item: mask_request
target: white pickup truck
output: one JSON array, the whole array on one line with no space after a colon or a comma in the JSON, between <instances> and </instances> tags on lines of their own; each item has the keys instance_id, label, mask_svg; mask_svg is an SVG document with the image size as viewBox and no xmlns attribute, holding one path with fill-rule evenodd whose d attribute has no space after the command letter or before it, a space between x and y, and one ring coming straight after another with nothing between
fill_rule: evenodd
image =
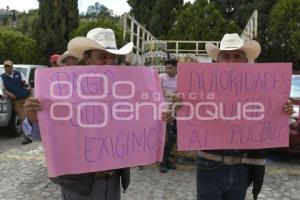
<instances>
[{"instance_id":1,"label":"white pickup truck","mask_svg":"<svg viewBox=\"0 0 300 200\"><path fill-rule=\"evenodd\" d=\"M13 108L11 100L7 98L4 96L2 91L0 89L0 97L1 95L0 102L0 127L6 129L5 133L6 132L8 132L10 136L15 137L22 135L22 132L21 123L18 117L14 111ZM14 64L14 69L23 73L31 87L31 94L34 95L34 80L35 70L38 68L44 68L48 66L38 65L32 65ZM0 74L4 73L4 69L3 65L0 65Z\"/></svg>"}]
</instances>

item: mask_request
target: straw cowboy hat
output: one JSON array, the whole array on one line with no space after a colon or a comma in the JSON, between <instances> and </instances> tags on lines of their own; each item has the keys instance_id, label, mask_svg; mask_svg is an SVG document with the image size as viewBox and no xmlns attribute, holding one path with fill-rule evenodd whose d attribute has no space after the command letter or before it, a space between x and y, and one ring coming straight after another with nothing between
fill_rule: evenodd
<instances>
[{"instance_id":1,"label":"straw cowboy hat","mask_svg":"<svg viewBox=\"0 0 300 200\"><path fill-rule=\"evenodd\" d=\"M88 50L98 49L101 50L117 55L125 55L131 52L133 48L133 43L131 42L119 49L117 49L115 35L112 29L96 28L94 28L88 32L86 37L76 37L70 40L67 47L69 52L73 54L76 57L82 57L84 52Z\"/></svg>"},{"instance_id":2,"label":"straw cowboy hat","mask_svg":"<svg viewBox=\"0 0 300 200\"><path fill-rule=\"evenodd\" d=\"M65 64L64 61L65 59L71 56L77 58L79 62L82 58L82 56L79 57L75 56L68 51L65 51L63 54L58 57L57 62L58 65L64 65Z\"/></svg>"},{"instance_id":3,"label":"straw cowboy hat","mask_svg":"<svg viewBox=\"0 0 300 200\"><path fill-rule=\"evenodd\" d=\"M252 61L256 59L259 55L261 51L261 47L259 43L258 42L254 40L249 40L251 41L244 42L242 38L241 39L237 33L232 33L234 34L225 34L222 39L220 44L220 48L217 47L217 46L210 42L206 43L205 47L208 55L214 60L216 61L220 52L221 51L240 50L246 53L246 55L249 61Z\"/></svg>"}]
</instances>

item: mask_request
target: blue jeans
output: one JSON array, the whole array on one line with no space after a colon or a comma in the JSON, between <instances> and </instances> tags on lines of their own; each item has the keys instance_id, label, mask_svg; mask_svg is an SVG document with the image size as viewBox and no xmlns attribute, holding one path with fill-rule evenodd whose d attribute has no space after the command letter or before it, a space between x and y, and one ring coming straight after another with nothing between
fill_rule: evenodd
<instances>
[{"instance_id":1,"label":"blue jeans","mask_svg":"<svg viewBox=\"0 0 300 200\"><path fill-rule=\"evenodd\" d=\"M224 165L223 163L219 162L212 161L202 158L198 156L197 159L197 200L243 200L245 199L248 183L248 171L247 166L239 164L240 165Z\"/></svg>"}]
</instances>

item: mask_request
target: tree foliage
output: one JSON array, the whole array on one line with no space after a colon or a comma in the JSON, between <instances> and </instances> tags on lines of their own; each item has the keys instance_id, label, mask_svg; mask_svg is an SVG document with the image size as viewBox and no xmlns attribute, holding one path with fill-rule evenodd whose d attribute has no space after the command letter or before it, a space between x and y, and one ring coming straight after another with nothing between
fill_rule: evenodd
<instances>
[{"instance_id":1,"label":"tree foliage","mask_svg":"<svg viewBox=\"0 0 300 200\"><path fill-rule=\"evenodd\" d=\"M105 6L101 4L97 3L96 3L94 7L94 10L90 11L87 11L86 16L84 17L91 18L99 18L106 17L104 18L111 17L112 17L110 12L108 8Z\"/></svg>"},{"instance_id":2,"label":"tree foliage","mask_svg":"<svg viewBox=\"0 0 300 200\"><path fill-rule=\"evenodd\" d=\"M270 17L269 30L270 28L270 39L269 43L270 51L270 55L274 61L278 61L282 62L284 61L289 62L293 62L295 69L300 69L300 7L299 0L280 0L274 7L271 12Z\"/></svg>"},{"instance_id":3,"label":"tree foliage","mask_svg":"<svg viewBox=\"0 0 300 200\"><path fill-rule=\"evenodd\" d=\"M127 1L131 8L131 13L135 18L138 21L143 25L155 36L159 38L163 38L166 37L169 30L174 25L177 13L182 8L183 4L183 0L145 0L141 2L141 0L129 0Z\"/></svg>"},{"instance_id":4,"label":"tree foliage","mask_svg":"<svg viewBox=\"0 0 300 200\"><path fill-rule=\"evenodd\" d=\"M7 26L9 23L9 19L12 17L9 15L0 15L0 24L4 25L2 26Z\"/></svg>"},{"instance_id":5,"label":"tree foliage","mask_svg":"<svg viewBox=\"0 0 300 200\"><path fill-rule=\"evenodd\" d=\"M211 2L215 2L218 7L223 13L225 18L234 20L242 28L245 26L249 18L254 10L258 10L258 37L255 39L259 40L262 46L262 52L259 58L259 61L268 62L293 62L295 68L300 68L300 64L299 62L300 56L298 52L300 52L299 46L300 42L299 40L300 20L300 7L299 0L211 0Z\"/></svg>"},{"instance_id":6,"label":"tree foliage","mask_svg":"<svg viewBox=\"0 0 300 200\"><path fill-rule=\"evenodd\" d=\"M39 61L40 55L37 42L34 40L25 35L20 32L16 31L6 28L1 28L0 31L0 60L2 60L11 59L14 63L31 64L37 64Z\"/></svg>"},{"instance_id":7,"label":"tree foliage","mask_svg":"<svg viewBox=\"0 0 300 200\"><path fill-rule=\"evenodd\" d=\"M179 1L161 0L157 0L154 5L151 14L151 19L150 17L148 26L151 33L155 35L156 37L161 38L165 37L175 22L176 16L178 9L180 9L183 3L183 1Z\"/></svg>"},{"instance_id":8,"label":"tree foliage","mask_svg":"<svg viewBox=\"0 0 300 200\"><path fill-rule=\"evenodd\" d=\"M186 40L220 40L223 34L227 32L239 32L240 30L238 26L231 20L225 20L221 12L217 8L213 2L208 4L206 0L197 0L194 4L190 4L183 9L178 17L176 21L177 21L176 25L170 30L169 35L169 39Z\"/></svg>"},{"instance_id":9,"label":"tree foliage","mask_svg":"<svg viewBox=\"0 0 300 200\"><path fill-rule=\"evenodd\" d=\"M38 10L31 10L27 13L22 13L17 19L17 23L16 30L21 32L26 35L30 37L33 37L33 25L36 21L38 18Z\"/></svg>"},{"instance_id":10,"label":"tree foliage","mask_svg":"<svg viewBox=\"0 0 300 200\"><path fill-rule=\"evenodd\" d=\"M56 52L61 53L66 50L67 42L70 40L69 35L74 29L78 27L79 22L78 11L78 5L77 0L55 0L51 1L47 0L39 0L39 6L38 19L34 25L34 36L38 43L42 53L45 57L43 59L43 63L47 63L50 55Z\"/></svg>"},{"instance_id":11,"label":"tree foliage","mask_svg":"<svg viewBox=\"0 0 300 200\"><path fill-rule=\"evenodd\" d=\"M204 0L196 0L195 3L187 3L183 5L183 0L128 0L129 5L132 7L131 14L155 36L162 39L189 40L220 40L224 33L233 32L241 33L253 11L258 9L258 38L255 38L262 44L262 53L259 58L259 61L270 62L293 62L295 68L300 68L300 7L299 0L210 0L209 4ZM85 18L82 19L79 26L78 17L77 0L39 0L40 4L39 10L34 10L16 16L16 28L8 28L11 20L12 16L0 16L0 24L8 26L0 29L0 58L5 59L10 58L19 63L37 63L42 64L48 63L48 59L51 53L61 53L65 51L67 43L72 37L79 36L85 36L90 29L97 27L112 28L116 34L117 43L120 48L124 42L122 39L122 27L119 23L120 18L109 16L109 11L105 6L99 7L99 15L95 16L94 21L89 21Z\"/></svg>"},{"instance_id":12,"label":"tree foliage","mask_svg":"<svg viewBox=\"0 0 300 200\"><path fill-rule=\"evenodd\" d=\"M148 22L151 17L151 13L153 6L157 0L127 0L127 2L130 6L131 7L130 14L140 23L147 28L148 26L149 28L149 22Z\"/></svg>"},{"instance_id":13,"label":"tree foliage","mask_svg":"<svg viewBox=\"0 0 300 200\"><path fill-rule=\"evenodd\" d=\"M247 23L254 10L258 10L258 35L256 39L261 43L262 47L262 52L258 60L266 62L272 62L272 58L270 55L270 46L268 45L270 41L270 33L268 25L270 18L270 13L275 4L279 1L277 0L211 0L211 2L214 2L221 11L225 19L229 19L234 20L241 29L243 29Z\"/></svg>"},{"instance_id":14,"label":"tree foliage","mask_svg":"<svg viewBox=\"0 0 300 200\"><path fill-rule=\"evenodd\" d=\"M225 19L229 19L234 20L237 25L242 28L243 27L245 26L254 9L254 0L211 0L211 2L213 2L222 13ZM264 1L266 0L261 0Z\"/></svg>"}]
</instances>

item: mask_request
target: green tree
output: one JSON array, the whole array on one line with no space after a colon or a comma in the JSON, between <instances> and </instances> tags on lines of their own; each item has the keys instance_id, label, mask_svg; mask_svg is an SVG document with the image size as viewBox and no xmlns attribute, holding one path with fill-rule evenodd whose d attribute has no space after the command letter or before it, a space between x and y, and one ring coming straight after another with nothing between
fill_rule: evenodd
<instances>
[{"instance_id":1,"label":"green tree","mask_svg":"<svg viewBox=\"0 0 300 200\"><path fill-rule=\"evenodd\" d=\"M33 25L37 19L38 17L38 10L31 10L27 13L22 13L18 18L17 23L16 30L21 32L26 35L30 37L33 37Z\"/></svg>"},{"instance_id":2,"label":"green tree","mask_svg":"<svg viewBox=\"0 0 300 200\"><path fill-rule=\"evenodd\" d=\"M272 57L270 57L270 45L269 47L270 41L270 31L268 27L269 22L270 18L270 13L272 9L278 0L255 0L254 3L254 9L258 10L258 35L257 39L261 44L262 48L262 52L258 59L259 61L268 62L272 62Z\"/></svg>"},{"instance_id":3,"label":"green tree","mask_svg":"<svg viewBox=\"0 0 300 200\"><path fill-rule=\"evenodd\" d=\"M211 0L212 3L216 3L215 4L221 11L225 19L230 19L235 21L239 27L243 28L247 22L249 18L254 10L254 0ZM264 1L266 0L261 0Z\"/></svg>"},{"instance_id":4,"label":"green tree","mask_svg":"<svg viewBox=\"0 0 300 200\"><path fill-rule=\"evenodd\" d=\"M99 4L97 7L95 4L95 10L92 12L87 12L85 17L92 18L108 18L112 17L112 16L109 10L106 6Z\"/></svg>"},{"instance_id":5,"label":"green tree","mask_svg":"<svg viewBox=\"0 0 300 200\"><path fill-rule=\"evenodd\" d=\"M176 13L181 7L183 3L183 1L179 1L161 0L157 0L155 3L151 13L151 17L149 20L148 28L150 32L159 38L162 38L167 35L167 34L173 25L174 25L176 17Z\"/></svg>"},{"instance_id":6,"label":"green tree","mask_svg":"<svg viewBox=\"0 0 300 200\"><path fill-rule=\"evenodd\" d=\"M7 26L9 21L10 16L8 15L1 15L0 18L0 22L1 22L3 26Z\"/></svg>"},{"instance_id":7,"label":"green tree","mask_svg":"<svg viewBox=\"0 0 300 200\"><path fill-rule=\"evenodd\" d=\"M106 6L102 5L101 4L99 12L98 17L111 17L111 14L109 10Z\"/></svg>"},{"instance_id":8,"label":"green tree","mask_svg":"<svg viewBox=\"0 0 300 200\"><path fill-rule=\"evenodd\" d=\"M262 47L262 52L258 59L259 61L268 62L272 61L272 58L270 56L270 32L268 26L270 15L271 10L278 0L211 0L211 2L214 2L221 11L226 19L234 20L241 29L243 29L248 21L254 10L258 10L258 35L256 39L261 43Z\"/></svg>"},{"instance_id":9,"label":"green tree","mask_svg":"<svg viewBox=\"0 0 300 200\"><path fill-rule=\"evenodd\" d=\"M127 2L130 6L131 7L130 14L135 17L136 20L143 25L143 26L148 27L148 22L151 17L151 14L153 6L157 0L127 0Z\"/></svg>"},{"instance_id":10,"label":"green tree","mask_svg":"<svg viewBox=\"0 0 300 200\"><path fill-rule=\"evenodd\" d=\"M170 30L169 34L169 38L173 39L184 40L220 40L223 34L227 32L239 32L240 30L238 26L231 20L225 20L222 14L219 9L217 9L216 5L213 3L208 4L206 0L197 0L194 4L190 4L183 9L179 15L176 21L177 21L176 25Z\"/></svg>"},{"instance_id":11,"label":"green tree","mask_svg":"<svg viewBox=\"0 0 300 200\"><path fill-rule=\"evenodd\" d=\"M138 21L144 26L155 36L159 38L164 38L167 34L171 27L174 25L177 13L182 8L183 4L183 0L129 0L127 1L131 8L131 15L133 15L137 21Z\"/></svg>"},{"instance_id":12,"label":"green tree","mask_svg":"<svg viewBox=\"0 0 300 200\"><path fill-rule=\"evenodd\" d=\"M4 60L9 59L13 60L14 63L31 64L38 64L40 56L38 46L36 41L26 36L20 32L14 31L10 29L6 28L1 28L0 31L0 60Z\"/></svg>"},{"instance_id":13,"label":"green tree","mask_svg":"<svg viewBox=\"0 0 300 200\"><path fill-rule=\"evenodd\" d=\"M78 27L79 22L78 11L78 5L77 0L51 0L53 1L45 0L39 0L39 5L38 18L34 25L34 36L39 45L42 55L43 55L41 63L48 63L48 59L50 55L56 52L61 53L66 50L67 43L70 39L69 35L74 29Z\"/></svg>"},{"instance_id":14,"label":"green tree","mask_svg":"<svg viewBox=\"0 0 300 200\"><path fill-rule=\"evenodd\" d=\"M300 69L300 7L299 0L279 0L272 10L270 16L269 28L270 32L269 50L271 61L288 62L293 62L294 69Z\"/></svg>"}]
</instances>

